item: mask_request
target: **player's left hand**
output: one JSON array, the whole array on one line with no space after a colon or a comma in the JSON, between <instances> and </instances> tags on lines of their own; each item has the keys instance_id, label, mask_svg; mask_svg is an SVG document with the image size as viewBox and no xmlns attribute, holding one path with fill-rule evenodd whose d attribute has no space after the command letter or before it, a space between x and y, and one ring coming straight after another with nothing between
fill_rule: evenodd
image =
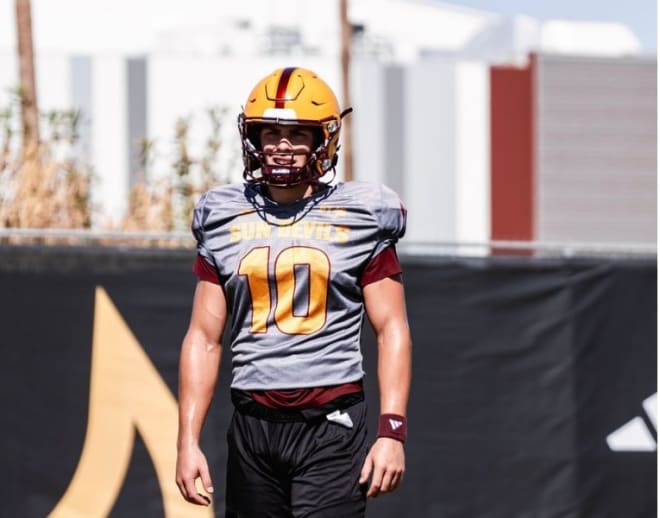
<instances>
[{"instance_id":1,"label":"player's left hand","mask_svg":"<svg viewBox=\"0 0 660 518\"><path fill-rule=\"evenodd\" d=\"M362 469L359 482L362 484L367 483L371 474L371 482L367 494L368 497L376 497L381 494L390 492L397 488L401 481L405 470L405 457L403 444L399 441L390 438L380 437L371 448Z\"/></svg>"}]
</instances>

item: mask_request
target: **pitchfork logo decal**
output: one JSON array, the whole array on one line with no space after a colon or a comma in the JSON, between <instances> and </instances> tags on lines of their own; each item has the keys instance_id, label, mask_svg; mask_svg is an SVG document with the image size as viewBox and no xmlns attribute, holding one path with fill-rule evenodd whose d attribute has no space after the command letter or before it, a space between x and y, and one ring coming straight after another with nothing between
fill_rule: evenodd
<instances>
[{"instance_id":1,"label":"pitchfork logo decal","mask_svg":"<svg viewBox=\"0 0 660 518\"><path fill-rule=\"evenodd\" d=\"M204 507L190 505L180 495L174 481L176 454L177 405L175 399L106 292L99 286L96 290L88 426L79 463L67 490L47 518L69 518L74 517L103 518L109 515L119 494L129 467L135 435L139 433L151 456L162 494L165 517L210 518L214 515L212 506Z\"/></svg>"}]
</instances>

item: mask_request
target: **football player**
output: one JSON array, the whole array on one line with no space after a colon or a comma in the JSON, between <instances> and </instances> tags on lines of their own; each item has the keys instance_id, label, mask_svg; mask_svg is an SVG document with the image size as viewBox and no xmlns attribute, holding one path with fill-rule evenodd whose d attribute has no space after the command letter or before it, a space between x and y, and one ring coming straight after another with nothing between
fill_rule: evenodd
<instances>
[{"instance_id":1,"label":"football player","mask_svg":"<svg viewBox=\"0 0 660 518\"><path fill-rule=\"evenodd\" d=\"M207 461L199 445L200 432L215 388L223 344L218 343L228 321L232 367L231 394L234 410L228 434L226 517L364 517L367 498L391 492L401 483L405 468L406 411L411 375L411 341L405 308L401 270L394 245L405 232L406 212L398 196L386 186L357 182L333 182L336 161L343 114L330 87L313 72L300 68L280 68L260 81L250 93L238 121L242 144L245 183L220 186L205 193L195 208L192 227L199 249L193 269L198 277L189 327L182 344L180 363L178 455L176 481L185 500L205 506L211 500L194 487L198 478L208 493L214 493ZM375 443L368 445L360 335L365 311L377 337L380 415Z\"/></svg>"}]
</instances>

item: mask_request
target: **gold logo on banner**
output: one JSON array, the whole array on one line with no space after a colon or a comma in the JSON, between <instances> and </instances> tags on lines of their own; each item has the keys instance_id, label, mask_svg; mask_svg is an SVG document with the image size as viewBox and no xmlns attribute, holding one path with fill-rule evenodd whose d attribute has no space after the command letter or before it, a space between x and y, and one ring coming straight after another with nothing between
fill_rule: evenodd
<instances>
[{"instance_id":1,"label":"gold logo on banner","mask_svg":"<svg viewBox=\"0 0 660 518\"><path fill-rule=\"evenodd\" d=\"M162 494L165 516L169 518L191 517L210 518L214 516L212 507L199 507L184 501L175 484L177 418L177 402L165 383L103 288L96 287L88 425L81 457L68 489L48 518L102 518L109 514L118 496L129 466L136 430L141 436L152 459Z\"/></svg>"}]
</instances>

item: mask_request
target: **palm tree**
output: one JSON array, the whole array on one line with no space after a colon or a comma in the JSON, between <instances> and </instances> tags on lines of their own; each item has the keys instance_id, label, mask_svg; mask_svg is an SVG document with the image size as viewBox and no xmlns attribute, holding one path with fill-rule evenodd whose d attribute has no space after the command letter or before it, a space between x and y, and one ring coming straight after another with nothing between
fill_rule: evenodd
<instances>
[{"instance_id":1,"label":"palm tree","mask_svg":"<svg viewBox=\"0 0 660 518\"><path fill-rule=\"evenodd\" d=\"M36 92L36 88L32 34L31 9L31 0L15 0L18 49L19 73L19 94L21 106L22 140L22 153L24 159L33 156L36 152L39 141L39 116Z\"/></svg>"}]
</instances>

